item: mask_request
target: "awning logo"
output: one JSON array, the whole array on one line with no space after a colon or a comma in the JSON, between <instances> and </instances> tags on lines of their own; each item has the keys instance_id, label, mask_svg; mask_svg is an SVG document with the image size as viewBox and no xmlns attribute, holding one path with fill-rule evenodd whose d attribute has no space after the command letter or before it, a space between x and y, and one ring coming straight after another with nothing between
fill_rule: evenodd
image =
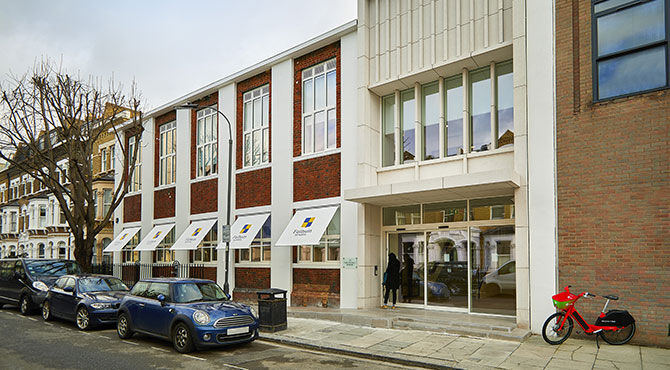
<instances>
[{"instance_id":1,"label":"awning logo","mask_svg":"<svg viewBox=\"0 0 670 370\"><path fill-rule=\"evenodd\" d=\"M240 234L243 234L249 231L249 230L252 225L250 224L245 224L242 229L241 228Z\"/></svg>"},{"instance_id":2,"label":"awning logo","mask_svg":"<svg viewBox=\"0 0 670 370\"><path fill-rule=\"evenodd\" d=\"M123 234L121 238L118 240L124 240L127 235L127 233L126 233L124 234Z\"/></svg>"},{"instance_id":3,"label":"awning logo","mask_svg":"<svg viewBox=\"0 0 670 370\"><path fill-rule=\"evenodd\" d=\"M313 224L315 217L308 217L307 219L306 217L301 227L303 228L307 228L311 226Z\"/></svg>"},{"instance_id":4,"label":"awning logo","mask_svg":"<svg viewBox=\"0 0 670 370\"><path fill-rule=\"evenodd\" d=\"M153 238L153 239L157 239L161 234L162 233L161 231L157 231L157 232Z\"/></svg>"},{"instance_id":5,"label":"awning logo","mask_svg":"<svg viewBox=\"0 0 670 370\"><path fill-rule=\"evenodd\" d=\"M197 236L200 232L203 229L201 228L197 228L192 234L193 237Z\"/></svg>"}]
</instances>

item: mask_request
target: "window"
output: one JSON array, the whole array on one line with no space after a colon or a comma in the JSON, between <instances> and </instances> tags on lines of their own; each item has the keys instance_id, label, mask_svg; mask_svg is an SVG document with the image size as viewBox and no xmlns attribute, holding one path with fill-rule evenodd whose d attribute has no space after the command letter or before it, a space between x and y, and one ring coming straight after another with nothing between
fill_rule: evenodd
<instances>
[{"instance_id":1,"label":"window","mask_svg":"<svg viewBox=\"0 0 670 370\"><path fill-rule=\"evenodd\" d=\"M395 136L395 95L390 95L382 98L382 124L383 128L382 139L382 166L391 166L395 164L396 151Z\"/></svg>"},{"instance_id":2,"label":"window","mask_svg":"<svg viewBox=\"0 0 670 370\"><path fill-rule=\"evenodd\" d=\"M513 66L511 61L500 63L495 66L496 80L496 95L497 117L497 147L502 147L513 144L514 140L513 85Z\"/></svg>"},{"instance_id":3,"label":"window","mask_svg":"<svg viewBox=\"0 0 670 370\"><path fill-rule=\"evenodd\" d=\"M16 233L17 231L18 225L18 221L17 212L13 211L11 212L10 213L10 230L12 233Z\"/></svg>"},{"instance_id":4,"label":"window","mask_svg":"<svg viewBox=\"0 0 670 370\"><path fill-rule=\"evenodd\" d=\"M115 146L113 145L112 144L109 148L109 154L110 152L109 159L110 165L107 167L110 168L113 170L115 169Z\"/></svg>"},{"instance_id":5,"label":"window","mask_svg":"<svg viewBox=\"0 0 670 370\"><path fill-rule=\"evenodd\" d=\"M337 99L336 59L327 61L305 69L302 72L302 154L317 153L329 149L337 148L337 122L336 105Z\"/></svg>"},{"instance_id":6,"label":"window","mask_svg":"<svg viewBox=\"0 0 670 370\"><path fill-rule=\"evenodd\" d=\"M45 245L41 243L39 244L38 245L38 258L45 258Z\"/></svg>"},{"instance_id":7,"label":"window","mask_svg":"<svg viewBox=\"0 0 670 370\"><path fill-rule=\"evenodd\" d=\"M269 262L271 259L271 217L268 217L267 219L252 242L250 248L239 250L239 258L238 262Z\"/></svg>"},{"instance_id":8,"label":"window","mask_svg":"<svg viewBox=\"0 0 670 370\"><path fill-rule=\"evenodd\" d=\"M491 149L491 90L490 67L486 67L475 71L470 72L470 119L469 136L470 150L475 152L484 151Z\"/></svg>"},{"instance_id":9,"label":"window","mask_svg":"<svg viewBox=\"0 0 670 370\"><path fill-rule=\"evenodd\" d=\"M132 172L129 177L129 192L136 192L141 190L141 162L142 158L141 151L141 147L136 150L137 145L141 143L138 136L129 137L128 150L130 160L129 165L129 171L132 167L133 157L136 153L137 157L135 160L135 166Z\"/></svg>"},{"instance_id":10,"label":"window","mask_svg":"<svg viewBox=\"0 0 670 370\"><path fill-rule=\"evenodd\" d=\"M46 205L40 205L39 208L39 228L45 228L47 225L47 212Z\"/></svg>"},{"instance_id":11,"label":"window","mask_svg":"<svg viewBox=\"0 0 670 370\"><path fill-rule=\"evenodd\" d=\"M134 251L134 248L140 243L141 237L141 230L134 235L122 250L122 263L133 263L139 261L139 251Z\"/></svg>"},{"instance_id":12,"label":"window","mask_svg":"<svg viewBox=\"0 0 670 370\"><path fill-rule=\"evenodd\" d=\"M593 2L593 23L594 41L593 54L594 62L593 75L595 100L605 99L633 94L668 87L668 50L669 30L666 17L669 0L631 1L608 0Z\"/></svg>"},{"instance_id":13,"label":"window","mask_svg":"<svg viewBox=\"0 0 670 370\"><path fill-rule=\"evenodd\" d=\"M384 208L383 213L383 226L393 225L421 224L421 207L418 205L411 205L409 206L404 206L388 208Z\"/></svg>"},{"instance_id":14,"label":"window","mask_svg":"<svg viewBox=\"0 0 670 370\"><path fill-rule=\"evenodd\" d=\"M451 156L463 154L463 77L459 75L445 80L445 99L446 129L445 152L446 156Z\"/></svg>"},{"instance_id":15,"label":"window","mask_svg":"<svg viewBox=\"0 0 670 370\"><path fill-rule=\"evenodd\" d=\"M176 142L176 120L162 125L159 128L159 185L173 184L175 181L175 164Z\"/></svg>"},{"instance_id":16,"label":"window","mask_svg":"<svg viewBox=\"0 0 670 370\"><path fill-rule=\"evenodd\" d=\"M309 246L299 246L299 262L316 262L320 263L327 262L335 262L340 260L340 211L339 208L333 217L320 241L319 245Z\"/></svg>"},{"instance_id":17,"label":"window","mask_svg":"<svg viewBox=\"0 0 670 370\"><path fill-rule=\"evenodd\" d=\"M154 262L170 262L174 261L174 251L170 250L175 241L175 230L173 227L170 231L156 248L153 254L154 258L153 257Z\"/></svg>"},{"instance_id":18,"label":"window","mask_svg":"<svg viewBox=\"0 0 670 370\"><path fill-rule=\"evenodd\" d=\"M104 189L103 194L103 212L102 217L105 217L111 207L112 201L112 190L110 189Z\"/></svg>"},{"instance_id":19,"label":"window","mask_svg":"<svg viewBox=\"0 0 670 370\"><path fill-rule=\"evenodd\" d=\"M415 129L416 123L415 113L416 109L415 102L414 89L410 89L402 92L400 98L400 117L401 121L400 124L402 144L401 142L402 158L402 162L410 162L415 160L416 149L415 148Z\"/></svg>"},{"instance_id":20,"label":"window","mask_svg":"<svg viewBox=\"0 0 670 370\"><path fill-rule=\"evenodd\" d=\"M217 144L218 136L218 119L216 110L212 108L205 108L197 112L196 132L197 142L197 177L208 176L217 173L217 158L218 148Z\"/></svg>"},{"instance_id":21,"label":"window","mask_svg":"<svg viewBox=\"0 0 670 370\"><path fill-rule=\"evenodd\" d=\"M436 159L440 157L440 110L440 103L439 86L437 82L422 86L422 107L423 151L422 155L424 160Z\"/></svg>"},{"instance_id":22,"label":"window","mask_svg":"<svg viewBox=\"0 0 670 370\"><path fill-rule=\"evenodd\" d=\"M218 236L218 221L212 227L198 246L196 250L190 251L190 262L215 262L217 259L217 249L216 251Z\"/></svg>"},{"instance_id":23,"label":"window","mask_svg":"<svg viewBox=\"0 0 670 370\"><path fill-rule=\"evenodd\" d=\"M93 195L94 211L94 218L96 219L100 218L99 217L98 209L99 211L98 204L98 191L96 190L93 191Z\"/></svg>"},{"instance_id":24,"label":"window","mask_svg":"<svg viewBox=\"0 0 670 370\"><path fill-rule=\"evenodd\" d=\"M107 171L108 167L108 162L109 160L108 155L107 148L104 148L100 150L101 162L101 167L100 171L103 172Z\"/></svg>"},{"instance_id":25,"label":"window","mask_svg":"<svg viewBox=\"0 0 670 370\"><path fill-rule=\"evenodd\" d=\"M270 140L269 133L269 125L270 121L269 110L269 86L266 85L250 91L246 92L243 97L244 105L243 116L243 139L244 167L248 167L268 163L269 159L269 144Z\"/></svg>"},{"instance_id":26,"label":"window","mask_svg":"<svg viewBox=\"0 0 670 370\"><path fill-rule=\"evenodd\" d=\"M470 200L470 220L477 221L499 219L514 219L514 197L498 197L500 198L477 199Z\"/></svg>"}]
</instances>

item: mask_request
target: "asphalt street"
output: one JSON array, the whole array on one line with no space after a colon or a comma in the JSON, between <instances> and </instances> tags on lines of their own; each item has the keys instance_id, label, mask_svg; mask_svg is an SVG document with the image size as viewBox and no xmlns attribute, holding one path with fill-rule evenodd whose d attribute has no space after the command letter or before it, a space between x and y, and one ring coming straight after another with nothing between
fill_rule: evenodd
<instances>
[{"instance_id":1,"label":"asphalt street","mask_svg":"<svg viewBox=\"0 0 670 370\"><path fill-rule=\"evenodd\" d=\"M231 346L212 350L195 352L188 355L180 354L173 349L171 343L145 336L136 335L128 340L119 340L114 327L98 328L83 332L78 330L73 323L61 321L44 322L40 315L22 317L15 307L5 306L0 312L0 369L130 369L147 368L170 369L209 369L213 368L246 369L330 369L355 368L376 369L401 368L397 365L328 353L323 353L266 342L260 340L244 345Z\"/></svg>"}]
</instances>

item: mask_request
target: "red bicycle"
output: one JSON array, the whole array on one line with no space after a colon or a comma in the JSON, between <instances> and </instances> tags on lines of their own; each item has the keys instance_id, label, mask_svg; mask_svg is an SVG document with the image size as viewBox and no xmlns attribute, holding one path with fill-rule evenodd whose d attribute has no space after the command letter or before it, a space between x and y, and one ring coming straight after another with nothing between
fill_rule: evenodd
<instances>
[{"instance_id":1,"label":"red bicycle","mask_svg":"<svg viewBox=\"0 0 670 370\"><path fill-rule=\"evenodd\" d=\"M610 300L618 300L619 296L609 295L604 295L603 298L607 299L606 303L594 325L589 325L577 311L574 305L576 301L582 297L592 298L597 296L586 291L576 296L569 291L570 286L566 286L565 291L553 296L552 297L554 306L561 311L552 314L546 321L543 326L542 333L544 340L548 343L554 345L563 343L571 334L573 327L573 318L579 324L586 334L593 335L598 335L609 344L614 345L620 345L629 342L635 334L635 320L629 312L624 310L611 310L605 313Z\"/></svg>"}]
</instances>

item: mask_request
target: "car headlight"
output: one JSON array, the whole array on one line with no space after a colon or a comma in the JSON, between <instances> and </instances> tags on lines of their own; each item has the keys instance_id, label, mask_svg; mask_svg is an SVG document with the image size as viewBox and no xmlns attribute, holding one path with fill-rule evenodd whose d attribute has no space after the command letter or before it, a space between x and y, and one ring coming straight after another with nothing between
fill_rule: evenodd
<instances>
[{"instance_id":1,"label":"car headlight","mask_svg":"<svg viewBox=\"0 0 670 370\"><path fill-rule=\"evenodd\" d=\"M40 281L36 281L31 285L36 289L42 291L48 291L49 289L47 285L44 282Z\"/></svg>"},{"instance_id":2,"label":"car headlight","mask_svg":"<svg viewBox=\"0 0 670 370\"><path fill-rule=\"evenodd\" d=\"M209 323L210 319L209 315L204 311L200 310L198 310L193 313L193 320L197 323L201 325L205 325Z\"/></svg>"},{"instance_id":3,"label":"car headlight","mask_svg":"<svg viewBox=\"0 0 670 370\"><path fill-rule=\"evenodd\" d=\"M249 305L249 310L252 314L254 317L258 318L258 313L256 309L254 307L250 306Z\"/></svg>"},{"instance_id":4,"label":"car headlight","mask_svg":"<svg viewBox=\"0 0 670 370\"><path fill-rule=\"evenodd\" d=\"M91 307L95 309L98 309L111 308L111 304L107 303L95 303L91 304Z\"/></svg>"}]
</instances>

